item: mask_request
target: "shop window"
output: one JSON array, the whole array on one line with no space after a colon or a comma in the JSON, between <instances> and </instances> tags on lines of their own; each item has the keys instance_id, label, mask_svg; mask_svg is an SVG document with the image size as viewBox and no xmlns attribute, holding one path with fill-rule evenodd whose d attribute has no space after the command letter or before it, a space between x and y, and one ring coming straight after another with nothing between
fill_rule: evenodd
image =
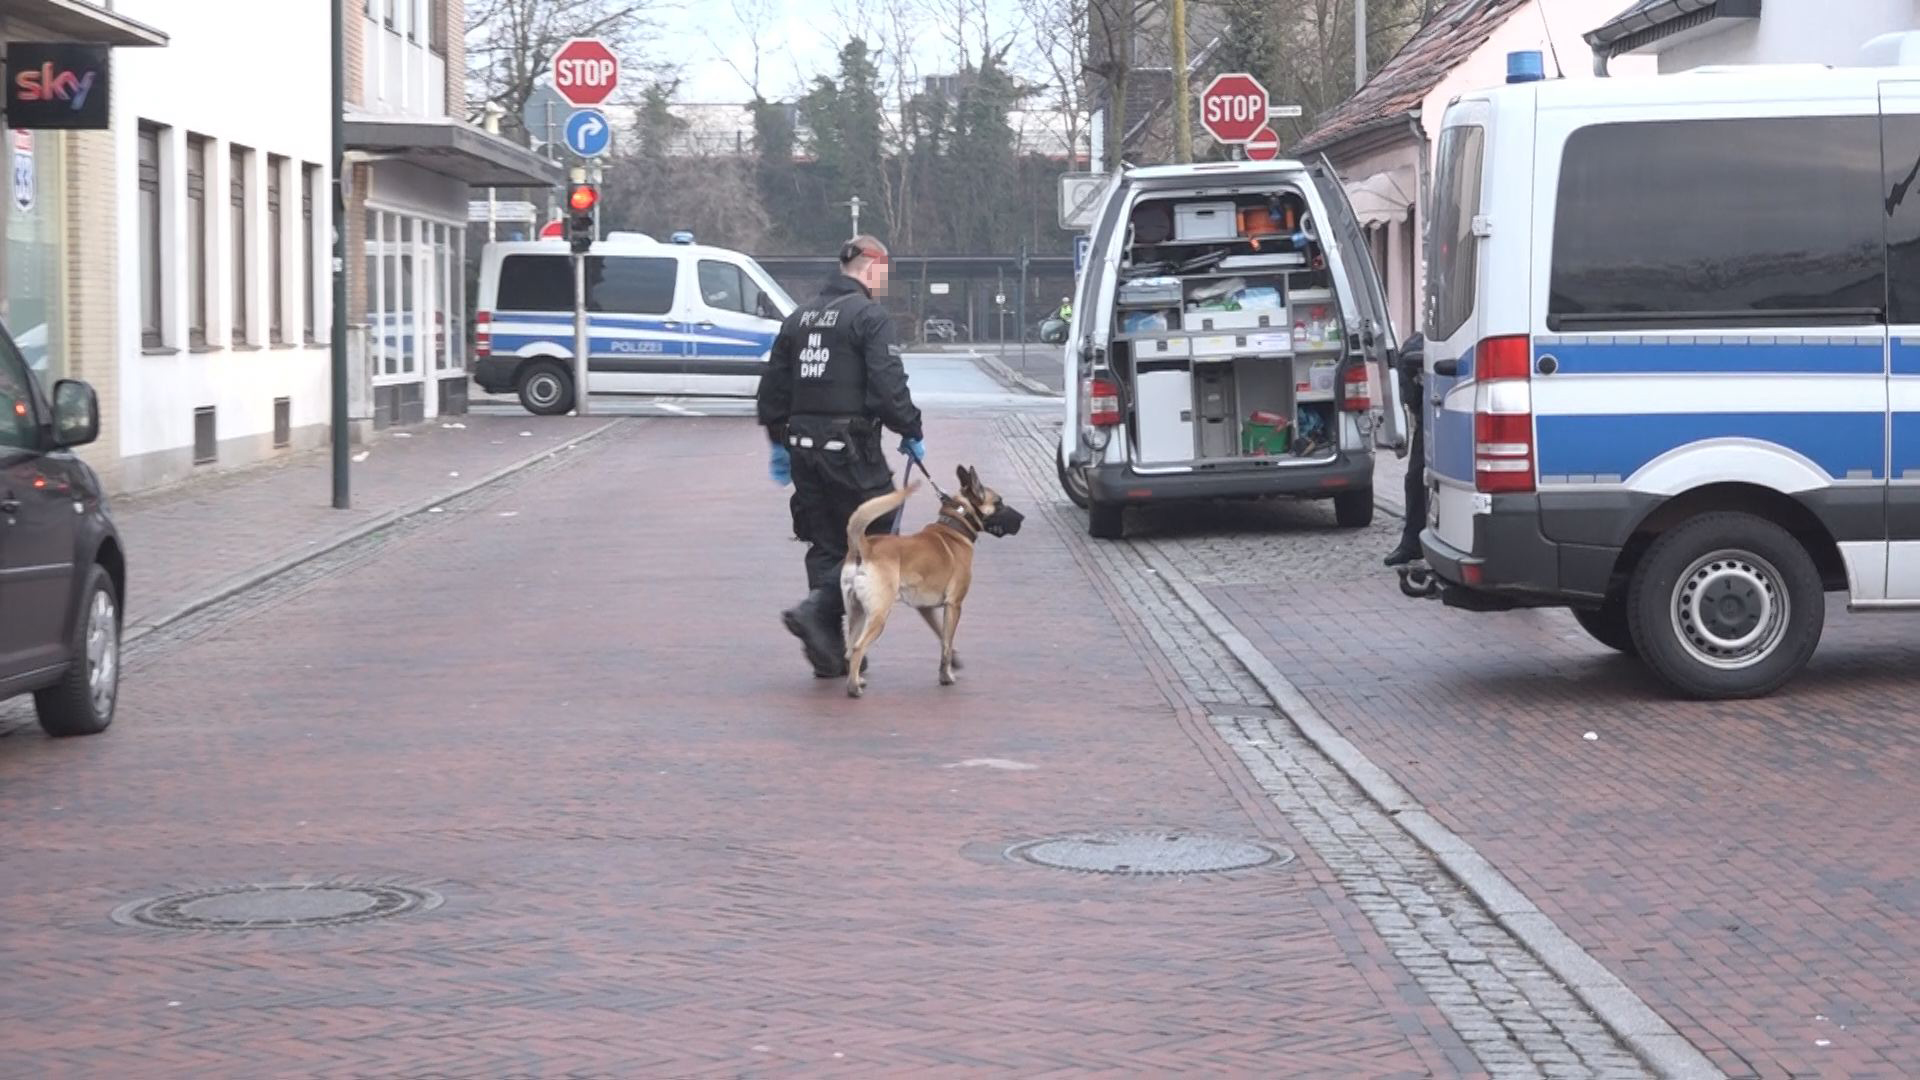
<instances>
[{"instance_id":1,"label":"shop window","mask_svg":"<svg viewBox=\"0 0 1920 1080\"><path fill-rule=\"evenodd\" d=\"M164 343L164 322L160 140L162 128L142 122L138 130L138 220L139 236L141 336L143 348L160 348Z\"/></svg>"},{"instance_id":2,"label":"shop window","mask_svg":"<svg viewBox=\"0 0 1920 1080\"><path fill-rule=\"evenodd\" d=\"M284 158L268 156L267 187L269 289L267 299L270 344L278 345L285 344L283 306L284 266L282 196L282 176L286 162Z\"/></svg>"}]
</instances>

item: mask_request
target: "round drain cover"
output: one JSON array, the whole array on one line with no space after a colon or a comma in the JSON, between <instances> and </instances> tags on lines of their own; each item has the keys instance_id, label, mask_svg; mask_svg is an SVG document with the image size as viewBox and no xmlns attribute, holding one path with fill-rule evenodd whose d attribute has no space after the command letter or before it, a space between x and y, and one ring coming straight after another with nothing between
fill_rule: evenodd
<instances>
[{"instance_id":1,"label":"round drain cover","mask_svg":"<svg viewBox=\"0 0 1920 1080\"><path fill-rule=\"evenodd\" d=\"M438 906L442 898L428 890L387 884L288 883L245 885L171 895L130 904L114 912L114 920L130 925L189 930L241 930L306 928L344 925L391 917Z\"/></svg>"},{"instance_id":2,"label":"round drain cover","mask_svg":"<svg viewBox=\"0 0 1920 1080\"><path fill-rule=\"evenodd\" d=\"M1016 845L1007 854L1043 866L1080 872L1131 875L1178 875L1222 872L1290 862L1295 856L1285 850L1247 841L1175 832L1118 832L1063 836Z\"/></svg>"}]
</instances>

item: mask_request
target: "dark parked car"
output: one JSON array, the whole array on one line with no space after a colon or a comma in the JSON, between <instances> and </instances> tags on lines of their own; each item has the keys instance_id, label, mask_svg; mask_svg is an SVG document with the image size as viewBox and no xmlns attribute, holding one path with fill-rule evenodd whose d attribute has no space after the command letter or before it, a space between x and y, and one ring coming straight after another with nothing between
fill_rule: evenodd
<instances>
[{"instance_id":1,"label":"dark parked car","mask_svg":"<svg viewBox=\"0 0 1920 1080\"><path fill-rule=\"evenodd\" d=\"M41 391L9 334L0 327L0 700L32 692L41 726L55 736L95 734L112 722L118 687L125 561L98 476L72 449L91 442L98 436L99 414L95 392L84 382L63 379L54 385L51 400Z\"/></svg>"}]
</instances>

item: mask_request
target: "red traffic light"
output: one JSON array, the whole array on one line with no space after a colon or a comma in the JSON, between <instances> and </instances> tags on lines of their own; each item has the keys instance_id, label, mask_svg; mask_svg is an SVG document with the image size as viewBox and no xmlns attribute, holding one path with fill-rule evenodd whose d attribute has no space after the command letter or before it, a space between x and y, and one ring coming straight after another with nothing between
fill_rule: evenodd
<instances>
[{"instance_id":1,"label":"red traffic light","mask_svg":"<svg viewBox=\"0 0 1920 1080\"><path fill-rule=\"evenodd\" d=\"M569 198L569 204L574 211L579 212L590 211L597 202L597 192L592 186L577 186L572 189Z\"/></svg>"}]
</instances>

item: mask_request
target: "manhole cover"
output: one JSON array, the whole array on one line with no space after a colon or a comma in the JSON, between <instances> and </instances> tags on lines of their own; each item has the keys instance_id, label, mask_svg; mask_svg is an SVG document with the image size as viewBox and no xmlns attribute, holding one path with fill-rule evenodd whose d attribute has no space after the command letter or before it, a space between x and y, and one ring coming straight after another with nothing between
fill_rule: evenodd
<instances>
[{"instance_id":1,"label":"manhole cover","mask_svg":"<svg viewBox=\"0 0 1920 1080\"><path fill-rule=\"evenodd\" d=\"M1248 841L1176 832L1115 832L1056 837L1018 845L1008 851L1008 855L1039 865L1080 872L1133 875L1178 875L1222 872L1290 862L1295 857L1287 851Z\"/></svg>"},{"instance_id":2,"label":"manhole cover","mask_svg":"<svg viewBox=\"0 0 1920 1080\"><path fill-rule=\"evenodd\" d=\"M114 912L113 919L126 925L191 930L245 930L306 928L344 925L386 918L439 906L441 898L428 890L387 884L288 883L246 885L177 894L130 904Z\"/></svg>"}]
</instances>

